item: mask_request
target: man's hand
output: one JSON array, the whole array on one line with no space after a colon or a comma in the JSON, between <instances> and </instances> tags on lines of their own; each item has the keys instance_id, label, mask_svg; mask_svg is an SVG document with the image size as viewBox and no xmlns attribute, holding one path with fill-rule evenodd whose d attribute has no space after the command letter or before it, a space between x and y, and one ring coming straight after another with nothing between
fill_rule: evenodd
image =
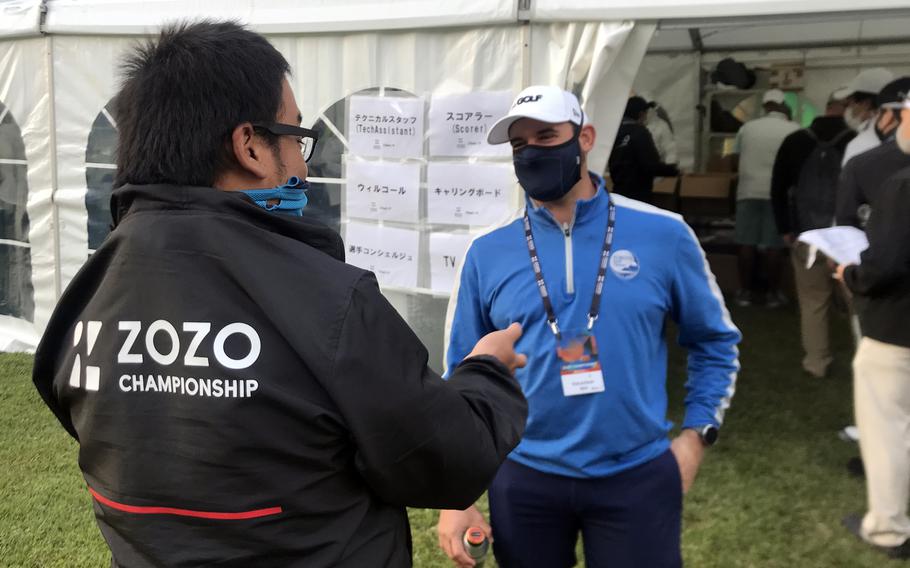
<instances>
[{"instance_id":1,"label":"man's hand","mask_svg":"<svg viewBox=\"0 0 910 568\"><path fill-rule=\"evenodd\" d=\"M845 281L844 280L844 273L847 267L852 265L848 264L844 265L845 264L839 264L836 268L832 276L835 279L841 282Z\"/></svg>"},{"instance_id":2,"label":"man's hand","mask_svg":"<svg viewBox=\"0 0 910 568\"><path fill-rule=\"evenodd\" d=\"M683 494L687 493L692 486L696 477L705 452L705 447L700 437L697 432L691 429L684 429L679 436L674 439L671 444L671 449L679 466L683 487Z\"/></svg>"},{"instance_id":3,"label":"man's hand","mask_svg":"<svg viewBox=\"0 0 910 568\"><path fill-rule=\"evenodd\" d=\"M490 333L479 340L468 357L484 355L493 356L509 368L512 373L518 368L524 367L527 362L526 356L515 352L514 346L516 341L522 336L521 324L513 323L506 329Z\"/></svg>"},{"instance_id":4,"label":"man's hand","mask_svg":"<svg viewBox=\"0 0 910 568\"><path fill-rule=\"evenodd\" d=\"M466 553L463 542L463 537L467 529L471 527L478 527L482 529L492 544L492 530L477 507L473 505L464 511L452 510L441 510L437 529L439 545L448 557L453 560L454 564L460 568L471 567L475 566L475 561Z\"/></svg>"}]
</instances>

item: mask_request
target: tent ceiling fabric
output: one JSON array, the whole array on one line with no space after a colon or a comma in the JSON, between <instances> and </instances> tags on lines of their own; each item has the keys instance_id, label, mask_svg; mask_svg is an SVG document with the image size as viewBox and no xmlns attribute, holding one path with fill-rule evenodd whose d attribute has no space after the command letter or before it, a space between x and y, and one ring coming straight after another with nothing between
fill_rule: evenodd
<instances>
[{"instance_id":1,"label":"tent ceiling fabric","mask_svg":"<svg viewBox=\"0 0 910 568\"><path fill-rule=\"evenodd\" d=\"M848 45L881 42L907 41L910 27L910 17L876 18L824 21L824 15L819 15L820 21L771 25L752 25L746 20L737 25L705 26L698 28L706 51L748 49L756 47L796 47L802 45ZM659 29L649 48L649 52L689 51L693 49L688 29Z\"/></svg>"},{"instance_id":2,"label":"tent ceiling fabric","mask_svg":"<svg viewBox=\"0 0 910 568\"><path fill-rule=\"evenodd\" d=\"M40 35L40 25L42 4L41 0L6 0L0 3L0 38L32 36Z\"/></svg>"},{"instance_id":3,"label":"tent ceiling fabric","mask_svg":"<svg viewBox=\"0 0 910 568\"><path fill-rule=\"evenodd\" d=\"M248 24L256 31L269 34L346 32L515 23L517 16L517 0L450 0L446 2L431 0L312 0L305 2L290 0L198 0L191 2L183 0L146 0L141 3L142 9L138 10L136 0L46 0L48 10L45 31L60 34L153 34L162 24L176 19L197 17L201 13L215 19L236 19Z\"/></svg>"},{"instance_id":4,"label":"tent ceiling fabric","mask_svg":"<svg viewBox=\"0 0 910 568\"><path fill-rule=\"evenodd\" d=\"M695 19L766 16L771 15L778 16L792 14L817 14L847 12L858 12L867 13L872 11L908 9L907 0L868 0L861 2L853 0L640 0L531 0L531 21L615 20L629 19L644 20Z\"/></svg>"}]
</instances>

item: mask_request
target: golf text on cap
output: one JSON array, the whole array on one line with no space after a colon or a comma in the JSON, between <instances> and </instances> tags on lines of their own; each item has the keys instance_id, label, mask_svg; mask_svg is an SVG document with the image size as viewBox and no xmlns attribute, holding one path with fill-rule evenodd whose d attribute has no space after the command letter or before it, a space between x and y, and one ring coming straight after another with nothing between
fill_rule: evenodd
<instances>
[{"instance_id":1,"label":"golf text on cap","mask_svg":"<svg viewBox=\"0 0 910 568\"><path fill-rule=\"evenodd\" d=\"M518 99L515 104L520 105L529 102L535 102L541 99L543 95L539 94L532 96L525 96Z\"/></svg>"}]
</instances>

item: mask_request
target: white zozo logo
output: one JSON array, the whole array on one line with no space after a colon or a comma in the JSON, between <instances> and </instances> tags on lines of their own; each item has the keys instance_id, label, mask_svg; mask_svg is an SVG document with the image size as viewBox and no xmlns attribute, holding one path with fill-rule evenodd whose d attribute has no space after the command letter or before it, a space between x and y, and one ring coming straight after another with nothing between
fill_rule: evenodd
<instances>
[{"instance_id":1,"label":"white zozo logo","mask_svg":"<svg viewBox=\"0 0 910 568\"><path fill-rule=\"evenodd\" d=\"M99 321L91 321L85 322L79 321L76 325L73 338L73 347L78 349L84 334L86 341L86 359L91 355L103 324ZM84 388L88 391L98 391L100 384L100 367L94 366L86 366L84 374ZM69 385L74 388L80 388L83 384L82 359L81 354L77 352L69 380Z\"/></svg>"}]
</instances>

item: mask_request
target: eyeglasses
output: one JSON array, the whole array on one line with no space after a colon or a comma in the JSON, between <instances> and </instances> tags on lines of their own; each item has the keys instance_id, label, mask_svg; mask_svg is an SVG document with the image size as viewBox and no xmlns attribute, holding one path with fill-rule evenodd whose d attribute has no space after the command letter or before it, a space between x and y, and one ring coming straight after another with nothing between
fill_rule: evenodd
<instances>
[{"instance_id":1,"label":"eyeglasses","mask_svg":"<svg viewBox=\"0 0 910 568\"><path fill-rule=\"evenodd\" d=\"M276 136L292 136L296 137L305 161L309 161L313 154L318 138L317 132L309 129L298 126L279 123L265 123L253 122L252 127L264 130Z\"/></svg>"}]
</instances>

